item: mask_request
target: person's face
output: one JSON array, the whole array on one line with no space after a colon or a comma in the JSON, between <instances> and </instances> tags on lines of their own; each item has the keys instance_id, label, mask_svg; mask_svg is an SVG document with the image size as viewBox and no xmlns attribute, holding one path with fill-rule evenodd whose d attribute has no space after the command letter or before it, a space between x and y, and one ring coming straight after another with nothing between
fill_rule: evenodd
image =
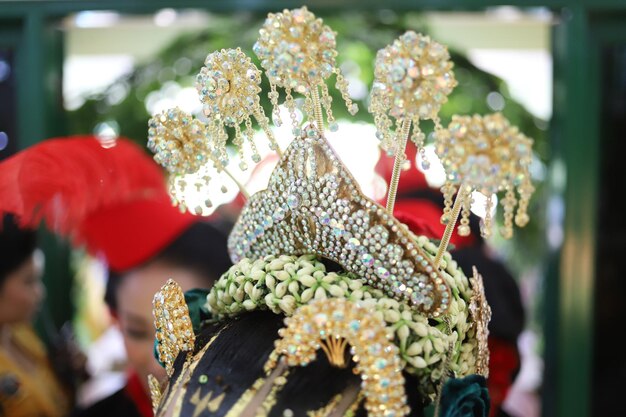
<instances>
[{"instance_id":1,"label":"person's face","mask_svg":"<svg viewBox=\"0 0 626 417\"><path fill-rule=\"evenodd\" d=\"M41 269L37 267L34 256L31 256L15 270L9 273L3 284L0 285L0 324L8 324L30 322L34 317L45 294L45 290L41 280Z\"/></svg>"},{"instance_id":2,"label":"person's face","mask_svg":"<svg viewBox=\"0 0 626 417\"><path fill-rule=\"evenodd\" d=\"M206 287L206 280L202 279L200 275L184 268L171 266L165 263L157 262L136 270L125 276L117 291L117 304L116 319L124 339L129 365L138 375L147 393L148 391L147 375L152 374L160 380L165 377L165 372L153 356L153 346L155 335L154 320L152 314L152 301L155 293L172 277L181 287L185 291L195 288Z\"/></svg>"}]
</instances>

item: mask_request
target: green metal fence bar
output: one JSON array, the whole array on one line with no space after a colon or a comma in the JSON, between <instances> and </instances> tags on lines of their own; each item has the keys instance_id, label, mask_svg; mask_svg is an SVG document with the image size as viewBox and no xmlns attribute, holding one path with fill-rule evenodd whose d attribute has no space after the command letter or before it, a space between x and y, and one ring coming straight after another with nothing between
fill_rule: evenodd
<instances>
[{"instance_id":1,"label":"green metal fence bar","mask_svg":"<svg viewBox=\"0 0 626 417\"><path fill-rule=\"evenodd\" d=\"M556 27L554 37L555 82L554 105L558 136L554 148L559 150L567 168L567 183L563 197L566 209L564 242L561 251L558 277L547 277L558 280L558 320L556 329L546 329L546 332L555 332L558 356L556 360L556 411L558 416L589 416L591 411L591 393L593 333L593 307L595 264L595 247L597 210L596 206L599 150L600 141L598 128L599 96L598 68L599 60L591 40L589 15L583 7L578 6L563 10L561 24Z\"/></svg>"},{"instance_id":2,"label":"green metal fence bar","mask_svg":"<svg viewBox=\"0 0 626 417\"><path fill-rule=\"evenodd\" d=\"M44 62L43 38L44 24L44 16L40 13L35 11L25 15L21 41L17 45L15 66L18 95L17 99L19 120L18 121L18 136L20 149L25 148L46 138L45 123L45 116L46 110L43 98L44 86L43 70Z\"/></svg>"},{"instance_id":3,"label":"green metal fence bar","mask_svg":"<svg viewBox=\"0 0 626 417\"><path fill-rule=\"evenodd\" d=\"M62 93L60 84L63 58L61 32L52 25L49 17L39 9L32 9L20 19L14 21L4 27L11 29L10 36L2 36L6 46L14 48L16 54L15 69L17 88L18 128L17 135L18 149L24 149L47 138L64 133ZM48 292L45 310L52 318L49 324L59 326L64 322L70 320L73 312L71 300L71 276L69 272L69 250L68 245L42 227L39 236L39 243L47 257L43 280ZM38 328L46 341L51 341L40 322Z\"/></svg>"}]
</instances>

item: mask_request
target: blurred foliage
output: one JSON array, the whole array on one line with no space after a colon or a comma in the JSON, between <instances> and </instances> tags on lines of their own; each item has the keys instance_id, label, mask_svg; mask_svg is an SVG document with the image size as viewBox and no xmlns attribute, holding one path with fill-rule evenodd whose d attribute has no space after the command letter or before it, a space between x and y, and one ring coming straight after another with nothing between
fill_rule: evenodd
<instances>
[{"instance_id":1,"label":"blurred foliage","mask_svg":"<svg viewBox=\"0 0 626 417\"><path fill-rule=\"evenodd\" d=\"M260 67L258 60L251 50L265 16L241 13L228 15L211 15L210 22L206 30L184 34L167 46L151 61L138 65L133 72L121 78L100 93L87 97L85 103L77 110L69 112L69 125L73 133L91 132L99 122L114 121L119 127L119 134L133 139L145 146L149 115L146 106L151 94L160 91L166 94L168 88L192 87L207 54L217 49L240 47ZM338 61L348 80L359 79L369 91L373 80L373 67L376 51L390 43L403 32L410 29L428 34L428 28L419 13L406 13L399 15L387 10L376 13L350 11L323 17L326 23L337 32ZM461 54L451 51L455 74L459 83L440 113L442 123L447 124L453 114L491 113L486 98L489 93L498 92L505 102L502 113L528 136L534 139L539 171L544 172L549 153L546 128L547 122L536 118L510 96L506 85L502 80L475 67ZM545 206L547 190L540 177L536 184L537 190L529 209L531 221L525 229L516 229L513 240L503 245L500 239L495 242L505 253L510 265L518 274L528 267L541 263L545 252ZM367 93L362 100L356 100L361 110L354 118L349 115L337 90L330 88L334 103L333 110L336 118L349 118L360 121L373 122L367 110ZM264 76L262 102L268 116L271 108L267 95L269 84ZM432 126L425 122L422 130L428 132ZM498 220L502 216L499 209Z\"/></svg>"}]
</instances>

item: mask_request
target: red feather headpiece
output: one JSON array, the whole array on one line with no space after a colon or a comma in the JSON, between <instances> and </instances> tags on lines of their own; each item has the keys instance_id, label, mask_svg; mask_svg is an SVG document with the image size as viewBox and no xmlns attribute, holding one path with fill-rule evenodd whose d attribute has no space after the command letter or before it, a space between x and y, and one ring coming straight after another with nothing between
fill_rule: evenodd
<instances>
[{"instance_id":1,"label":"red feather headpiece","mask_svg":"<svg viewBox=\"0 0 626 417\"><path fill-rule=\"evenodd\" d=\"M93 136L76 136L78 137L50 139L31 147L0 163L0 213L9 212L15 214L22 226L35 227L43 220L53 232L70 238L75 245L85 244L90 252L103 254L112 269L120 271L132 268L144 262L166 246L196 220L192 215L182 214L171 204L160 168L136 145L127 139L121 138L106 146Z\"/></svg>"}]
</instances>

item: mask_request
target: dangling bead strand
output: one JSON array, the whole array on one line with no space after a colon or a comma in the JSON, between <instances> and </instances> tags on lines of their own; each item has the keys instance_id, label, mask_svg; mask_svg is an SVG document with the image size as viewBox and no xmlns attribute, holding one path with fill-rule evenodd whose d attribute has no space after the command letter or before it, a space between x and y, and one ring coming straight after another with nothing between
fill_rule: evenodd
<instances>
[{"instance_id":1,"label":"dangling bead strand","mask_svg":"<svg viewBox=\"0 0 626 417\"><path fill-rule=\"evenodd\" d=\"M454 195L456 192L456 187L450 182L447 180L441 188L442 193L444 197L444 205L443 214L441 218L441 223L446 224L450 221L450 213L452 208Z\"/></svg>"},{"instance_id":2,"label":"dangling bead strand","mask_svg":"<svg viewBox=\"0 0 626 417\"><path fill-rule=\"evenodd\" d=\"M463 204L460 223L457 230L460 236L468 236L470 233L469 219L471 207L473 201L471 193L468 193L465 198Z\"/></svg>"},{"instance_id":3,"label":"dangling bead strand","mask_svg":"<svg viewBox=\"0 0 626 417\"><path fill-rule=\"evenodd\" d=\"M485 205L485 216L482 223L481 231L481 235L483 238L487 238L491 236L492 232L492 216L493 202L492 195L489 195L486 200Z\"/></svg>"},{"instance_id":4,"label":"dangling bead strand","mask_svg":"<svg viewBox=\"0 0 626 417\"><path fill-rule=\"evenodd\" d=\"M256 144L254 140L254 132L250 118L248 118L245 123L246 127L246 136L250 145L252 152L251 158L254 163L260 163L261 157L258 151Z\"/></svg>"},{"instance_id":5,"label":"dangling bead strand","mask_svg":"<svg viewBox=\"0 0 626 417\"><path fill-rule=\"evenodd\" d=\"M272 117L274 125L278 127L282 126L282 120L280 114L279 106L278 102L279 94L274 83L270 83L270 91L268 94L270 101L272 105Z\"/></svg>"},{"instance_id":6,"label":"dangling bead strand","mask_svg":"<svg viewBox=\"0 0 626 417\"><path fill-rule=\"evenodd\" d=\"M517 202L514 191L513 191L512 187L507 189L505 196L501 203L504 209L504 227L501 232L501 234L504 238L508 239L512 236L513 232L513 219L515 207Z\"/></svg>"},{"instance_id":7,"label":"dangling bead strand","mask_svg":"<svg viewBox=\"0 0 626 417\"><path fill-rule=\"evenodd\" d=\"M339 90L348 110L349 113L354 116L358 111L359 109L357 104L353 102L349 96L348 91L348 83L345 79L340 70L337 67L334 71L336 75L336 86L338 90Z\"/></svg>"}]
</instances>

